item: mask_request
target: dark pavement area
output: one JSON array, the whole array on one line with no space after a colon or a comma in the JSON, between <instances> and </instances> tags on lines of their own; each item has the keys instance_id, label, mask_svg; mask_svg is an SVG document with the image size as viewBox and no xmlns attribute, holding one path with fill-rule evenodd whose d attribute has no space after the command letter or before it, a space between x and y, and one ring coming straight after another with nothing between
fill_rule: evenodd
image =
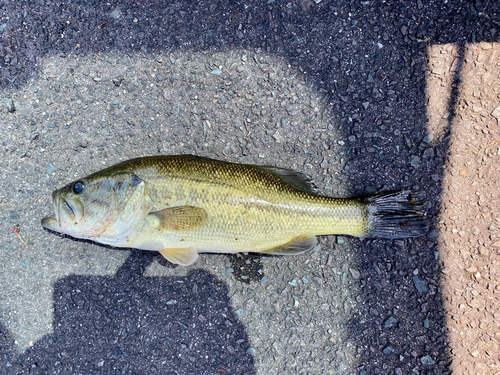
<instances>
[{"instance_id":1,"label":"dark pavement area","mask_svg":"<svg viewBox=\"0 0 500 375\"><path fill-rule=\"evenodd\" d=\"M176 374L181 368L183 373L195 374L214 373L254 374L253 357L247 353L248 341L244 327L235 318L225 297L228 293L227 287L211 275L203 271L190 272L188 277L171 278L153 277L143 277L142 273L152 258L141 252L135 252L113 277L70 276L57 281L54 292L54 332L40 340L25 354L9 353L12 361L2 363L3 370L13 373L47 374L54 373L116 374L131 373L154 374ZM13 340L6 339L9 335L3 330L3 347L13 349Z\"/></svg>"}]
</instances>

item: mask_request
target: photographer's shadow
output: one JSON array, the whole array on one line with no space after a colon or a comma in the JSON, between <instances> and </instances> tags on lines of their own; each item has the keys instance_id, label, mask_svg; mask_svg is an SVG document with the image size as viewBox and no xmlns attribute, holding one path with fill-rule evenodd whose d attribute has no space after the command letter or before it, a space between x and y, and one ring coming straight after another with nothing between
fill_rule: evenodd
<instances>
[{"instance_id":1,"label":"photographer's shadow","mask_svg":"<svg viewBox=\"0 0 500 375\"><path fill-rule=\"evenodd\" d=\"M6 334L2 335L3 347L6 352L1 353L9 373L41 373L171 374L255 374L252 355L246 354L249 346L245 327L237 320L230 307L227 286L205 270L196 270L189 273L187 277L144 277L143 272L154 256L146 252L134 251L115 276L69 276L58 281L54 288L53 333L42 338L23 354L15 357L13 353L13 342Z\"/></svg>"}]
</instances>

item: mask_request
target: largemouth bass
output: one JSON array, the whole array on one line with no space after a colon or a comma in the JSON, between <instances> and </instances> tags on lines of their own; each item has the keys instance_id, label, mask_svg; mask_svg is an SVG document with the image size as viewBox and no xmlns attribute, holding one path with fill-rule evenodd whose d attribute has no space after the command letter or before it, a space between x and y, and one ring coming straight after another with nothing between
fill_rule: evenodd
<instances>
[{"instance_id":1,"label":"largemouth bass","mask_svg":"<svg viewBox=\"0 0 500 375\"><path fill-rule=\"evenodd\" d=\"M341 199L316 195L314 187L307 176L290 170L274 167L236 164L194 156L159 156L139 158L123 162L78 180L52 193L55 215L42 219L41 226L56 232L113 246L158 251L170 262L186 266L192 264L201 252L226 253L249 252L286 255L301 253L317 245L317 235L338 234L360 237L401 238L421 236L427 229L426 220L419 211L421 203L410 191L385 193L366 198Z\"/></svg>"}]
</instances>

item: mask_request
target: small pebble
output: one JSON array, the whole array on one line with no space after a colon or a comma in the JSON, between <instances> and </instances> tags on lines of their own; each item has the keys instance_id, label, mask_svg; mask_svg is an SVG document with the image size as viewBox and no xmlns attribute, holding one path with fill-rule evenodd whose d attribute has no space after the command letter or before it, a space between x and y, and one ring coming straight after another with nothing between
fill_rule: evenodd
<instances>
[{"instance_id":1,"label":"small pebble","mask_svg":"<svg viewBox=\"0 0 500 375\"><path fill-rule=\"evenodd\" d=\"M423 154L423 158L426 159L433 158L435 154L433 148L428 148L424 150Z\"/></svg>"},{"instance_id":2,"label":"small pebble","mask_svg":"<svg viewBox=\"0 0 500 375\"><path fill-rule=\"evenodd\" d=\"M492 112L492 116L496 118L500 123L500 106L499 106Z\"/></svg>"},{"instance_id":3,"label":"small pebble","mask_svg":"<svg viewBox=\"0 0 500 375\"><path fill-rule=\"evenodd\" d=\"M397 324L398 320L392 317L389 317L384 323L384 327L385 329L389 329L395 326Z\"/></svg>"},{"instance_id":4,"label":"small pebble","mask_svg":"<svg viewBox=\"0 0 500 375\"><path fill-rule=\"evenodd\" d=\"M246 313L244 309L238 309L233 312L238 316L244 316Z\"/></svg>"},{"instance_id":5,"label":"small pebble","mask_svg":"<svg viewBox=\"0 0 500 375\"><path fill-rule=\"evenodd\" d=\"M433 134L429 134L425 136L422 141L425 143L429 143L433 141L434 137L434 135Z\"/></svg>"},{"instance_id":6,"label":"small pebble","mask_svg":"<svg viewBox=\"0 0 500 375\"><path fill-rule=\"evenodd\" d=\"M46 168L46 172L49 176L50 175L58 170L57 169L52 163L53 162L49 162Z\"/></svg>"},{"instance_id":7,"label":"small pebble","mask_svg":"<svg viewBox=\"0 0 500 375\"><path fill-rule=\"evenodd\" d=\"M435 362L430 355L427 355L420 358L422 365L427 366L431 366L435 364Z\"/></svg>"},{"instance_id":8,"label":"small pebble","mask_svg":"<svg viewBox=\"0 0 500 375\"><path fill-rule=\"evenodd\" d=\"M393 354L394 354L395 350L394 349L391 345L387 345L383 350L383 354L387 355L385 356L389 356Z\"/></svg>"},{"instance_id":9,"label":"small pebble","mask_svg":"<svg viewBox=\"0 0 500 375\"><path fill-rule=\"evenodd\" d=\"M427 292L428 288L427 283L423 280L421 280L416 274L414 277L413 275L413 280L416 290L421 293Z\"/></svg>"},{"instance_id":10,"label":"small pebble","mask_svg":"<svg viewBox=\"0 0 500 375\"><path fill-rule=\"evenodd\" d=\"M419 168L421 159L420 158L420 157L416 155L411 155L409 161L411 166L416 169Z\"/></svg>"},{"instance_id":11,"label":"small pebble","mask_svg":"<svg viewBox=\"0 0 500 375\"><path fill-rule=\"evenodd\" d=\"M122 16L122 12L120 8L117 7L114 11L110 13L110 17L115 18L113 19L117 19L121 17Z\"/></svg>"},{"instance_id":12,"label":"small pebble","mask_svg":"<svg viewBox=\"0 0 500 375\"><path fill-rule=\"evenodd\" d=\"M354 279L359 280L360 278L360 272L355 269L351 268L349 268L349 270L351 274Z\"/></svg>"},{"instance_id":13,"label":"small pebble","mask_svg":"<svg viewBox=\"0 0 500 375\"><path fill-rule=\"evenodd\" d=\"M215 69L211 71L211 74L214 75L220 75L222 74L222 70L220 69Z\"/></svg>"},{"instance_id":14,"label":"small pebble","mask_svg":"<svg viewBox=\"0 0 500 375\"><path fill-rule=\"evenodd\" d=\"M268 279L267 276L263 276L261 280L260 279L260 283L263 287L265 285Z\"/></svg>"},{"instance_id":15,"label":"small pebble","mask_svg":"<svg viewBox=\"0 0 500 375\"><path fill-rule=\"evenodd\" d=\"M6 101L6 105L8 110L10 113L14 113L16 111L16 107L13 100L11 99L7 99Z\"/></svg>"}]
</instances>

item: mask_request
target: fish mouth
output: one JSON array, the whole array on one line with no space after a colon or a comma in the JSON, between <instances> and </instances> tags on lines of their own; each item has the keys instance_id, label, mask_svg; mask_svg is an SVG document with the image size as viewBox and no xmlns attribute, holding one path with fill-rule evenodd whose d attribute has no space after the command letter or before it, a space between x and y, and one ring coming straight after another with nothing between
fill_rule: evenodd
<instances>
[{"instance_id":1,"label":"fish mouth","mask_svg":"<svg viewBox=\"0 0 500 375\"><path fill-rule=\"evenodd\" d=\"M41 220L41 225L45 228L54 231L62 233L69 227L76 225L82 218L83 214L83 207L80 202L69 199L62 194L60 190L52 192L52 196L55 214L51 216L46 217Z\"/></svg>"},{"instance_id":2,"label":"fish mouth","mask_svg":"<svg viewBox=\"0 0 500 375\"><path fill-rule=\"evenodd\" d=\"M41 221L41 223L42 227L52 231L61 232L62 229L61 228L59 225L58 221L56 220L55 216L47 216L49 217L44 217Z\"/></svg>"},{"instance_id":3,"label":"fish mouth","mask_svg":"<svg viewBox=\"0 0 500 375\"><path fill-rule=\"evenodd\" d=\"M41 220L41 224L43 228L54 231L58 232L62 232L62 228L61 228L59 219L60 215L59 210L60 195L59 195L58 191L54 191L52 194L53 203L55 215L45 217ZM70 207L69 204L68 207Z\"/></svg>"}]
</instances>

